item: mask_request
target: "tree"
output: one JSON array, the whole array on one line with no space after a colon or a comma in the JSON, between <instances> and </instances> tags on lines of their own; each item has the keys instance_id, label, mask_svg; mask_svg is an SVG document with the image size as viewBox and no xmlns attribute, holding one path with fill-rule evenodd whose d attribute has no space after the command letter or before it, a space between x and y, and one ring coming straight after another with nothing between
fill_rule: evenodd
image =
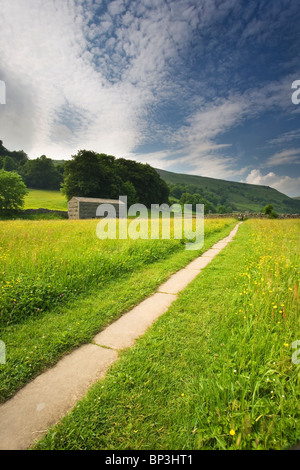
<instances>
[{"instance_id":1,"label":"tree","mask_svg":"<svg viewBox=\"0 0 300 470\"><path fill-rule=\"evenodd\" d=\"M9 156L5 156L4 158L3 156L3 164L2 168L6 171L12 171L17 170L17 164L13 158Z\"/></svg>"},{"instance_id":2,"label":"tree","mask_svg":"<svg viewBox=\"0 0 300 470\"><path fill-rule=\"evenodd\" d=\"M225 206L223 205L218 205L216 209L217 213L220 214L225 214L227 211Z\"/></svg>"},{"instance_id":3,"label":"tree","mask_svg":"<svg viewBox=\"0 0 300 470\"><path fill-rule=\"evenodd\" d=\"M72 160L65 162L64 180L62 191L69 200L74 196L111 198L116 199L123 195L128 197L128 205L138 202L148 207L152 204L168 203L169 190L168 186L160 177L154 168L147 164L142 164L131 160L121 159L117 159L111 155L99 154L93 151L80 150L76 155L72 156Z\"/></svg>"},{"instance_id":4,"label":"tree","mask_svg":"<svg viewBox=\"0 0 300 470\"><path fill-rule=\"evenodd\" d=\"M148 164L144 164L131 160L121 158L116 160L116 172L123 180L131 182L135 188L138 200L139 203L149 207L153 204L157 204L168 203L169 194L170 190L166 182L162 180L156 170Z\"/></svg>"},{"instance_id":5,"label":"tree","mask_svg":"<svg viewBox=\"0 0 300 470\"><path fill-rule=\"evenodd\" d=\"M77 154L72 156L72 160L66 162L64 166L64 182L62 186L62 191L66 196L69 201L74 196L101 198L118 198L121 193L122 179L115 176L114 165L115 157L104 154L99 154L93 151L81 150Z\"/></svg>"},{"instance_id":6,"label":"tree","mask_svg":"<svg viewBox=\"0 0 300 470\"><path fill-rule=\"evenodd\" d=\"M169 185L170 189L170 195L177 199L180 199L181 195L185 192L185 188L183 185L177 184L171 184Z\"/></svg>"},{"instance_id":7,"label":"tree","mask_svg":"<svg viewBox=\"0 0 300 470\"><path fill-rule=\"evenodd\" d=\"M19 172L23 178L25 183L29 188L38 189L42 189L55 190L60 189L60 186L63 180L63 176L57 169L54 164L52 160L48 158L43 154L40 158L29 160L19 169Z\"/></svg>"},{"instance_id":8,"label":"tree","mask_svg":"<svg viewBox=\"0 0 300 470\"><path fill-rule=\"evenodd\" d=\"M26 153L22 150L18 151L10 151L3 146L3 142L4 141L0 140L0 156L3 157L9 156L10 157L13 159L17 167L19 167L23 165L28 159L28 157Z\"/></svg>"},{"instance_id":9,"label":"tree","mask_svg":"<svg viewBox=\"0 0 300 470\"><path fill-rule=\"evenodd\" d=\"M270 218L277 218L278 216L278 214L273 210L273 206L271 204L267 204L264 208L264 214L268 216Z\"/></svg>"},{"instance_id":10,"label":"tree","mask_svg":"<svg viewBox=\"0 0 300 470\"><path fill-rule=\"evenodd\" d=\"M19 210L23 208L24 202L24 198L28 191L20 175L15 172L9 172L2 169L0 172L0 214L6 215Z\"/></svg>"},{"instance_id":11,"label":"tree","mask_svg":"<svg viewBox=\"0 0 300 470\"><path fill-rule=\"evenodd\" d=\"M130 206L138 202L138 199L136 191L134 186L130 181L126 181L126 182L122 184L122 188L121 191L123 193L119 195L126 196L127 196L127 205Z\"/></svg>"},{"instance_id":12,"label":"tree","mask_svg":"<svg viewBox=\"0 0 300 470\"><path fill-rule=\"evenodd\" d=\"M192 204L192 211L196 211L197 207L195 206L198 204L203 204L204 206L204 214L206 214L210 212L208 211L215 212L215 208L213 204L206 200L201 194L197 193L192 194L185 192L187 193L183 193L180 199L180 203L183 204Z\"/></svg>"}]
</instances>

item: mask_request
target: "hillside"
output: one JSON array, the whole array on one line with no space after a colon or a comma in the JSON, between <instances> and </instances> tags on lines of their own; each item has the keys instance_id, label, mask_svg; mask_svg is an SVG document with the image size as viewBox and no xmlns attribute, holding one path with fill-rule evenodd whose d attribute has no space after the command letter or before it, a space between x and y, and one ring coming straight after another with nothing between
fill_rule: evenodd
<instances>
[{"instance_id":1,"label":"hillside","mask_svg":"<svg viewBox=\"0 0 300 470\"><path fill-rule=\"evenodd\" d=\"M221 204L225 206L230 207L235 211L261 212L267 204L272 204L276 212L281 213L300 213L300 201L294 198L291 198L271 187L229 181L206 177L184 174L179 174L163 170L155 169L171 188L178 185L183 185L191 188L191 192L195 192L195 190L204 196L208 201L212 202L216 205Z\"/></svg>"}]
</instances>

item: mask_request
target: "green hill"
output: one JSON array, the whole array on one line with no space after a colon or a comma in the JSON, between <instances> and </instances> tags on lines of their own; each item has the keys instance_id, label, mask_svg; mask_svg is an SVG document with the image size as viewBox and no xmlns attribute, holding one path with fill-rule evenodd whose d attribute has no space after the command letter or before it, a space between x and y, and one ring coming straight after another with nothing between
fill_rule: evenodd
<instances>
[{"instance_id":1,"label":"green hill","mask_svg":"<svg viewBox=\"0 0 300 470\"><path fill-rule=\"evenodd\" d=\"M171 190L171 195L176 198L176 188L180 191L180 186L184 187L186 192L196 193L197 192L210 202L212 202L215 206L222 205L229 209L236 211L262 212L263 208L268 204L272 204L275 211L279 213L300 213L300 201L295 198L291 198L273 188L266 186L254 185L245 183L235 182L200 176L184 174L179 174L163 170L156 169L160 176L169 186Z\"/></svg>"}]
</instances>

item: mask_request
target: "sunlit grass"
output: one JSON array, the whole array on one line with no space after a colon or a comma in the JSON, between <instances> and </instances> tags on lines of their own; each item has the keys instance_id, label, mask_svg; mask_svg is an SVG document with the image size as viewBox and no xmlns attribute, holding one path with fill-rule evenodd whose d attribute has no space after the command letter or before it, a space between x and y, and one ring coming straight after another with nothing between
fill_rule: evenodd
<instances>
[{"instance_id":1,"label":"sunlit grass","mask_svg":"<svg viewBox=\"0 0 300 470\"><path fill-rule=\"evenodd\" d=\"M25 196L24 205L24 209L37 209L41 208L45 209L54 210L67 211L67 201L64 195L59 191L29 189L29 193Z\"/></svg>"}]
</instances>

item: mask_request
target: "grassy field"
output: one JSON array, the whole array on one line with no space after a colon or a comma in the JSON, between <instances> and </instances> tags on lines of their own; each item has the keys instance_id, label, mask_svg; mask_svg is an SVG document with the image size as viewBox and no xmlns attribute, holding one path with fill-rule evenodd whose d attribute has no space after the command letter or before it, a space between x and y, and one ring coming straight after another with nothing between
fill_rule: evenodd
<instances>
[{"instance_id":1,"label":"grassy field","mask_svg":"<svg viewBox=\"0 0 300 470\"><path fill-rule=\"evenodd\" d=\"M96 235L97 220L25 221L0 221L0 287L1 291L0 308L0 338L6 345L6 364L0 366L0 401L5 401L18 389L39 373L55 363L59 358L79 345L91 341L94 335L126 311L149 295L174 272L182 267L199 254L199 251L187 251L182 240L99 240ZM224 220L209 220L205 222L205 242L201 252L207 249L219 239L225 237L237 222L233 218Z\"/></svg>"},{"instance_id":2,"label":"grassy field","mask_svg":"<svg viewBox=\"0 0 300 470\"><path fill-rule=\"evenodd\" d=\"M67 202L65 197L59 191L41 190L30 189L25 199L24 209L37 209L42 208L46 209L63 211L67 211Z\"/></svg>"},{"instance_id":3,"label":"grassy field","mask_svg":"<svg viewBox=\"0 0 300 470\"><path fill-rule=\"evenodd\" d=\"M96 384L82 401L36 445L36 449L136 449L166 450L219 449L285 449L296 443L300 436L299 411L300 365L292 361L293 344L300 339L299 316L299 220L248 220L241 225L234 242L228 245L179 296L169 309L136 344L133 348L123 353L120 360L112 366L106 378Z\"/></svg>"}]
</instances>

